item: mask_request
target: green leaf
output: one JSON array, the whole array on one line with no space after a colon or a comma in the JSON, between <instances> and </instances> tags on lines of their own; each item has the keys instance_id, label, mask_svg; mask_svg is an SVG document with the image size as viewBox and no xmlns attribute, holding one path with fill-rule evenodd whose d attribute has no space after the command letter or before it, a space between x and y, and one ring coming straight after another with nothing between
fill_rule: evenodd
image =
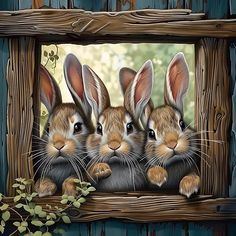
<instances>
[{"instance_id":1,"label":"green leaf","mask_svg":"<svg viewBox=\"0 0 236 236\"><path fill-rule=\"evenodd\" d=\"M21 185L17 183L16 183L12 185L13 188L17 188Z\"/></svg>"},{"instance_id":2,"label":"green leaf","mask_svg":"<svg viewBox=\"0 0 236 236\"><path fill-rule=\"evenodd\" d=\"M56 215L57 214L51 213L48 214L50 215L52 219L56 219L57 218Z\"/></svg>"},{"instance_id":3,"label":"green leaf","mask_svg":"<svg viewBox=\"0 0 236 236\"><path fill-rule=\"evenodd\" d=\"M22 194L22 191L18 189L15 191L19 194Z\"/></svg>"},{"instance_id":4,"label":"green leaf","mask_svg":"<svg viewBox=\"0 0 236 236\"><path fill-rule=\"evenodd\" d=\"M88 188L87 191L92 192L97 190L95 188L91 186L91 187Z\"/></svg>"},{"instance_id":5,"label":"green leaf","mask_svg":"<svg viewBox=\"0 0 236 236\"><path fill-rule=\"evenodd\" d=\"M5 222L9 220L10 218L10 212L8 211L4 211L6 212L2 213L2 218Z\"/></svg>"},{"instance_id":6,"label":"green leaf","mask_svg":"<svg viewBox=\"0 0 236 236\"><path fill-rule=\"evenodd\" d=\"M16 209L17 207L18 209L23 207L24 205L22 203L17 203L19 204L15 205Z\"/></svg>"},{"instance_id":7,"label":"green leaf","mask_svg":"<svg viewBox=\"0 0 236 236\"><path fill-rule=\"evenodd\" d=\"M0 226L0 231L3 235L4 231L4 228L1 224Z\"/></svg>"},{"instance_id":8,"label":"green leaf","mask_svg":"<svg viewBox=\"0 0 236 236\"><path fill-rule=\"evenodd\" d=\"M54 56L55 60L58 60L60 58L58 57L60 56L56 55Z\"/></svg>"},{"instance_id":9,"label":"green leaf","mask_svg":"<svg viewBox=\"0 0 236 236\"><path fill-rule=\"evenodd\" d=\"M77 200L79 203L83 203L86 202L86 199L82 197Z\"/></svg>"},{"instance_id":10,"label":"green leaf","mask_svg":"<svg viewBox=\"0 0 236 236\"><path fill-rule=\"evenodd\" d=\"M64 194L63 196L62 194L62 199L67 199L68 197L68 195Z\"/></svg>"},{"instance_id":11,"label":"green leaf","mask_svg":"<svg viewBox=\"0 0 236 236\"><path fill-rule=\"evenodd\" d=\"M53 235L49 232L45 232L42 236L51 236Z\"/></svg>"},{"instance_id":12,"label":"green leaf","mask_svg":"<svg viewBox=\"0 0 236 236\"><path fill-rule=\"evenodd\" d=\"M73 205L77 208L80 208L81 204L77 201L76 201L74 203L73 201Z\"/></svg>"},{"instance_id":13,"label":"green leaf","mask_svg":"<svg viewBox=\"0 0 236 236\"><path fill-rule=\"evenodd\" d=\"M1 224L4 228L5 224L5 221L1 220Z\"/></svg>"},{"instance_id":14,"label":"green leaf","mask_svg":"<svg viewBox=\"0 0 236 236\"><path fill-rule=\"evenodd\" d=\"M68 200L72 202L76 201L75 200L75 197L73 196L68 196Z\"/></svg>"},{"instance_id":15,"label":"green leaf","mask_svg":"<svg viewBox=\"0 0 236 236\"><path fill-rule=\"evenodd\" d=\"M10 206L7 204L3 204L0 208L1 212L2 211L8 210L6 209Z\"/></svg>"},{"instance_id":16,"label":"green leaf","mask_svg":"<svg viewBox=\"0 0 236 236\"><path fill-rule=\"evenodd\" d=\"M55 224L55 221L51 220L47 221L46 221L45 225L47 226L51 226L51 225Z\"/></svg>"},{"instance_id":17,"label":"green leaf","mask_svg":"<svg viewBox=\"0 0 236 236\"><path fill-rule=\"evenodd\" d=\"M87 196L89 193L89 191L85 190L81 190L81 192L83 196Z\"/></svg>"},{"instance_id":18,"label":"green leaf","mask_svg":"<svg viewBox=\"0 0 236 236\"><path fill-rule=\"evenodd\" d=\"M26 231L26 227L22 226L19 226L18 229L19 232L22 233Z\"/></svg>"},{"instance_id":19,"label":"green leaf","mask_svg":"<svg viewBox=\"0 0 236 236\"><path fill-rule=\"evenodd\" d=\"M51 55L53 56L54 55L54 51L52 49L51 51Z\"/></svg>"},{"instance_id":20,"label":"green leaf","mask_svg":"<svg viewBox=\"0 0 236 236\"><path fill-rule=\"evenodd\" d=\"M62 218L63 222L67 224L71 223L71 221L69 217L67 216L62 216Z\"/></svg>"},{"instance_id":21,"label":"green leaf","mask_svg":"<svg viewBox=\"0 0 236 236\"><path fill-rule=\"evenodd\" d=\"M32 201L32 196L29 196L25 198L29 201Z\"/></svg>"},{"instance_id":22,"label":"green leaf","mask_svg":"<svg viewBox=\"0 0 236 236\"><path fill-rule=\"evenodd\" d=\"M32 198L36 197L38 194L39 193L33 192L31 195Z\"/></svg>"},{"instance_id":23,"label":"green leaf","mask_svg":"<svg viewBox=\"0 0 236 236\"><path fill-rule=\"evenodd\" d=\"M21 197L25 198L26 197L26 193L22 193L21 196Z\"/></svg>"},{"instance_id":24,"label":"green leaf","mask_svg":"<svg viewBox=\"0 0 236 236\"><path fill-rule=\"evenodd\" d=\"M24 190L25 189L25 185L21 185L19 186L20 190Z\"/></svg>"},{"instance_id":25,"label":"green leaf","mask_svg":"<svg viewBox=\"0 0 236 236\"><path fill-rule=\"evenodd\" d=\"M80 179L74 179L74 182L77 183L81 183Z\"/></svg>"},{"instance_id":26,"label":"green leaf","mask_svg":"<svg viewBox=\"0 0 236 236\"><path fill-rule=\"evenodd\" d=\"M69 199L63 199L59 202L61 202L61 204L67 204L68 200Z\"/></svg>"},{"instance_id":27,"label":"green leaf","mask_svg":"<svg viewBox=\"0 0 236 236\"><path fill-rule=\"evenodd\" d=\"M46 216L46 212L44 211L41 212L37 215L41 218L45 218Z\"/></svg>"},{"instance_id":28,"label":"green leaf","mask_svg":"<svg viewBox=\"0 0 236 236\"><path fill-rule=\"evenodd\" d=\"M22 223L21 221L21 226L27 227L28 225L29 224L25 221L23 221Z\"/></svg>"},{"instance_id":29,"label":"green leaf","mask_svg":"<svg viewBox=\"0 0 236 236\"><path fill-rule=\"evenodd\" d=\"M16 195L14 198L14 202L18 202L21 198L21 195Z\"/></svg>"},{"instance_id":30,"label":"green leaf","mask_svg":"<svg viewBox=\"0 0 236 236\"><path fill-rule=\"evenodd\" d=\"M41 231L38 231L34 232L33 236L42 236L42 232Z\"/></svg>"},{"instance_id":31,"label":"green leaf","mask_svg":"<svg viewBox=\"0 0 236 236\"><path fill-rule=\"evenodd\" d=\"M44 225L42 222L43 221L36 220L32 220L31 223L32 225L39 226L40 227Z\"/></svg>"},{"instance_id":32,"label":"green leaf","mask_svg":"<svg viewBox=\"0 0 236 236\"><path fill-rule=\"evenodd\" d=\"M13 222L13 225L17 227L18 227L22 224L20 222L16 221L17 222Z\"/></svg>"},{"instance_id":33,"label":"green leaf","mask_svg":"<svg viewBox=\"0 0 236 236\"><path fill-rule=\"evenodd\" d=\"M42 207L38 205L36 205L34 210L36 214L40 214L42 211Z\"/></svg>"},{"instance_id":34,"label":"green leaf","mask_svg":"<svg viewBox=\"0 0 236 236\"><path fill-rule=\"evenodd\" d=\"M2 201L3 196L0 192L0 201Z\"/></svg>"},{"instance_id":35,"label":"green leaf","mask_svg":"<svg viewBox=\"0 0 236 236\"><path fill-rule=\"evenodd\" d=\"M43 54L45 58L46 57L48 56L48 53L45 49Z\"/></svg>"}]
</instances>

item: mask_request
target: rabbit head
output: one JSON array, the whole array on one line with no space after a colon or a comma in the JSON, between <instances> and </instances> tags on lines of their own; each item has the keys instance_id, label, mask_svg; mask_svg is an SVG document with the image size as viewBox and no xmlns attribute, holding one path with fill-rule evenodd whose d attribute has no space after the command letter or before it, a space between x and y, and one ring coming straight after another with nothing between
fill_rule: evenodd
<instances>
[{"instance_id":1,"label":"rabbit head","mask_svg":"<svg viewBox=\"0 0 236 236\"><path fill-rule=\"evenodd\" d=\"M189 77L189 73L187 64L183 53L177 53L169 64L166 76L164 92L165 105L158 107L152 111L147 119L147 140L145 148L145 152L149 165L166 165L174 161L182 160L185 158L193 164L193 159L192 159L196 152L196 147L193 136L193 129L186 125L183 119L183 99L188 89Z\"/></svg>"},{"instance_id":2,"label":"rabbit head","mask_svg":"<svg viewBox=\"0 0 236 236\"><path fill-rule=\"evenodd\" d=\"M49 113L48 120L44 129L42 139L44 140L42 143L44 150L45 158L50 159L51 164L65 161L66 162L70 162L73 166L77 166L77 164L83 164L82 160L85 155L85 144L87 136L93 131L93 126L91 120L91 110L84 94L84 89L82 77L82 66L75 56L69 54L66 58L64 65L64 73L68 87L74 99L75 103L62 103L61 92L55 80L45 67L41 66L40 69L40 97L42 102L46 107Z\"/></svg>"},{"instance_id":3,"label":"rabbit head","mask_svg":"<svg viewBox=\"0 0 236 236\"><path fill-rule=\"evenodd\" d=\"M152 82L152 78L153 70L151 61L146 62L135 76L132 83L127 83L124 89L125 94L124 97L124 106L116 107L112 107L110 104L110 100L108 92L102 81L94 71L89 66L83 66L83 76L85 87L85 94L94 112L97 122L95 133L90 135L87 140L87 149L91 158L95 160L94 162L101 162L112 163L116 162L131 165L138 163L138 161L143 151L143 146L145 139L145 133L140 128L138 121L141 115L143 109L147 103L147 89L143 89Z\"/></svg>"}]
</instances>

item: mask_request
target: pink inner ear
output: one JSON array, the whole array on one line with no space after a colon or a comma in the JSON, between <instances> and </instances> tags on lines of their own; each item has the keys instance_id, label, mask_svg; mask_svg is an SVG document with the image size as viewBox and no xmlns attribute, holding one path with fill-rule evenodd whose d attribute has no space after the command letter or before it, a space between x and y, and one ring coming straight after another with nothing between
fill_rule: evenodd
<instances>
[{"instance_id":1,"label":"pink inner ear","mask_svg":"<svg viewBox=\"0 0 236 236\"><path fill-rule=\"evenodd\" d=\"M185 78L186 74L180 67L179 69L179 62L177 61L173 63L169 72L169 83L173 98L176 101L178 94L181 93L182 89L182 85L183 86L185 82Z\"/></svg>"},{"instance_id":2,"label":"pink inner ear","mask_svg":"<svg viewBox=\"0 0 236 236\"><path fill-rule=\"evenodd\" d=\"M144 91L146 90L147 82L148 81L145 81L148 76L151 76L150 73L149 69L146 66L139 75L139 80L136 85L135 93L134 98L135 104L136 104L142 99Z\"/></svg>"},{"instance_id":3,"label":"pink inner ear","mask_svg":"<svg viewBox=\"0 0 236 236\"><path fill-rule=\"evenodd\" d=\"M45 70L41 68L40 71L40 84L41 92L44 93L48 100L51 105L52 105L53 99L53 91L51 83L48 77L50 76Z\"/></svg>"},{"instance_id":4,"label":"pink inner ear","mask_svg":"<svg viewBox=\"0 0 236 236\"><path fill-rule=\"evenodd\" d=\"M91 79L90 82L91 83L90 90L91 94L93 98L96 102L99 107L99 105L98 92L96 83L94 79Z\"/></svg>"},{"instance_id":5,"label":"pink inner ear","mask_svg":"<svg viewBox=\"0 0 236 236\"><path fill-rule=\"evenodd\" d=\"M123 68L122 72L121 73L121 79L120 79L123 91L125 93L126 90L131 82L132 81L134 80L136 73L136 72L132 70L127 68Z\"/></svg>"},{"instance_id":6,"label":"pink inner ear","mask_svg":"<svg viewBox=\"0 0 236 236\"><path fill-rule=\"evenodd\" d=\"M83 99L83 94L84 92L83 87L82 76L80 71L74 66L74 65L70 67L68 71L68 79L72 87L76 93L80 98L82 101Z\"/></svg>"}]
</instances>

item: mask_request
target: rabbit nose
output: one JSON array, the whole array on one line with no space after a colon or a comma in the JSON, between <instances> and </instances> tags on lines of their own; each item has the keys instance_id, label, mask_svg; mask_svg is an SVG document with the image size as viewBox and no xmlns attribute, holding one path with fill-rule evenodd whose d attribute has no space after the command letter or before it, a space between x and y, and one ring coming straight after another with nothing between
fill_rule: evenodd
<instances>
[{"instance_id":1,"label":"rabbit nose","mask_svg":"<svg viewBox=\"0 0 236 236\"><path fill-rule=\"evenodd\" d=\"M63 142L56 142L55 144L54 142L54 147L58 150L60 151L65 145L65 143Z\"/></svg>"},{"instance_id":2,"label":"rabbit nose","mask_svg":"<svg viewBox=\"0 0 236 236\"><path fill-rule=\"evenodd\" d=\"M174 141L171 141L167 143L167 147L174 150L177 144L177 141L173 140Z\"/></svg>"},{"instance_id":3,"label":"rabbit nose","mask_svg":"<svg viewBox=\"0 0 236 236\"><path fill-rule=\"evenodd\" d=\"M114 151L118 149L121 145L119 142L115 141L111 141L108 145L109 148Z\"/></svg>"}]
</instances>

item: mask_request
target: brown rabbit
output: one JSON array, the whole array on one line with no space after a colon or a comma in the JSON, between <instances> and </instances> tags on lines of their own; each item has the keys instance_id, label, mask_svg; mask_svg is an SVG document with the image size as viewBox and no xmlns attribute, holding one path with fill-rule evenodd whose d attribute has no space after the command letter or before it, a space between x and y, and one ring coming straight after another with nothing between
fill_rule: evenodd
<instances>
[{"instance_id":1,"label":"brown rabbit","mask_svg":"<svg viewBox=\"0 0 236 236\"><path fill-rule=\"evenodd\" d=\"M193 129L188 126L186 126L183 120L183 98L188 88L189 76L188 67L185 59L183 53L178 53L169 64L166 77L165 88L165 105L158 107L154 110L151 100L147 105L141 119L143 125L146 129L148 134L147 141L145 147L145 154L147 161L147 176L152 188L173 189L179 188L179 192L185 196L190 197L194 193L198 191L200 184L200 177L196 174L198 169L197 164L197 152L196 135ZM126 74L127 78L123 84L128 83L134 79L136 72L128 68L123 68L121 73ZM150 81L149 86L152 86L152 81ZM151 99L151 93L149 93L149 99Z\"/></svg>"},{"instance_id":2,"label":"brown rabbit","mask_svg":"<svg viewBox=\"0 0 236 236\"><path fill-rule=\"evenodd\" d=\"M125 107L111 107L110 100L108 92L105 86L101 80L89 66L83 66L83 76L86 96L92 108L97 120L97 125L95 133L90 135L87 140L87 150L90 157L91 158L88 169L91 177L96 180L95 186L97 190L109 192L118 191L129 191L142 189L146 186L146 182L144 166L140 161L143 151L143 147L145 140L145 134L140 127L138 121L142 111L148 101L147 96L143 91L148 91L143 88L148 85L153 73L152 63L148 60L142 67L134 79L135 83L130 84L126 90L124 98Z\"/></svg>"},{"instance_id":3,"label":"brown rabbit","mask_svg":"<svg viewBox=\"0 0 236 236\"><path fill-rule=\"evenodd\" d=\"M91 120L91 110L84 94L84 90L82 76L82 67L80 63L74 55L70 54L65 58L64 69L65 79L76 104L70 103L62 103L61 94L60 90L56 82L44 66L40 66L40 92L41 100L46 107L49 113L49 117L42 136L39 140L39 149L34 157L36 166L37 166L36 172L38 172L39 178L35 184L35 188L39 195L41 197L55 194L57 190L62 190L64 194L74 195L78 194L75 188L74 178L78 178L83 179L83 172L85 168L86 149L85 144L87 136L94 130Z\"/></svg>"}]
</instances>

